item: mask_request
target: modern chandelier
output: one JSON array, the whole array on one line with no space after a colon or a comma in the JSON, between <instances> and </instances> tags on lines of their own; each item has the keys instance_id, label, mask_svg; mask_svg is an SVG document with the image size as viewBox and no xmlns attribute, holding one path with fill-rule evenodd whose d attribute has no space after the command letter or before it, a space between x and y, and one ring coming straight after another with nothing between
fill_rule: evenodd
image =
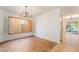
<instances>
[{"instance_id":1,"label":"modern chandelier","mask_svg":"<svg viewBox=\"0 0 79 59\"><path fill-rule=\"evenodd\" d=\"M29 18L33 15L29 13L31 12L28 11L28 6L25 6L23 10L20 14L21 14L21 16Z\"/></svg>"}]
</instances>

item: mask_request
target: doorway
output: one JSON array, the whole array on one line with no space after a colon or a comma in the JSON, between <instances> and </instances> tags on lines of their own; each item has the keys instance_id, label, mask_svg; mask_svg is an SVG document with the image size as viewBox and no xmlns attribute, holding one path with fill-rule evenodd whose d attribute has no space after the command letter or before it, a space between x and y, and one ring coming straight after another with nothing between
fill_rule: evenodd
<instances>
[{"instance_id":1,"label":"doorway","mask_svg":"<svg viewBox=\"0 0 79 59\"><path fill-rule=\"evenodd\" d=\"M74 47L78 47L79 45L79 17L66 16L68 17L64 17L60 18L62 19L62 29L61 27L62 31L62 42L65 42L70 45Z\"/></svg>"}]
</instances>

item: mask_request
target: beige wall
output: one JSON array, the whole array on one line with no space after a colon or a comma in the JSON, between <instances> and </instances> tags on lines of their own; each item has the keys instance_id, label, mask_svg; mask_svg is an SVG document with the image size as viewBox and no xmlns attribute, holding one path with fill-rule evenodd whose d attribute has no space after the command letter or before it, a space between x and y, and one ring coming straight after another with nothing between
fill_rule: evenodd
<instances>
[{"instance_id":1,"label":"beige wall","mask_svg":"<svg viewBox=\"0 0 79 59\"><path fill-rule=\"evenodd\" d=\"M1 23L0 26L4 27L0 29L2 30L3 28L3 35L0 36L0 42L3 41L10 40L23 37L31 36L32 34L32 32L19 34L14 35L10 35L7 33L9 33L8 29L9 29L8 23L9 25L8 21L8 17L11 16L17 16L18 18L19 15L13 12L5 10L5 9L0 8L0 17L1 15L0 20L1 20L0 23ZM1 24L2 24L2 25L1 26ZM2 34L2 33L1 32L1 34Z\"/></svg>"},{"instance_id":2,"label":"beige wall","mask_svg":"<svg viewBox=\"0 0 79 59\"><path fill-rule=\"evenodd\" d=\"M59 43L60 42L61 32L61 28L60 15L60 9L58 7L57 9L47 12L43 14L37 16L34 21L35 24L33 25L35 26L34 28L35 32L34 30L36 36L46 39L52 41Z\"/></svg>"}]
</instances>

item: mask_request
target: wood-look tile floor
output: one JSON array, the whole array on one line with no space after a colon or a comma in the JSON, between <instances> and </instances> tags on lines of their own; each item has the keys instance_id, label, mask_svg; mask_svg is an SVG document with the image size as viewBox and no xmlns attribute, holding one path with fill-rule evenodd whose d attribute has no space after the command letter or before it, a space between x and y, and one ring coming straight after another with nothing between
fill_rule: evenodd
<instances>
[{"instance_id":1,"label":"wood-look tile floor","mask_svg":"<svg viewBox=\"0 0 79 59\"><path fill-rule=\"evenodd\" d=\"M53 42L43 39L36 37L26 37L28 38L18 39L14 40L1 43L0 44L0 51L3 52L48 52L52 50L50 49L52 49L57 45L55 44L57 43Z\"/></svg>"},{"instance_id":2,"label":"wood-look tile floor","mask_svg":"<svg viewBox=\"0 0 79 59\"><path fill-rule=\"evenodd\" d=\"M74 46L69 44L66 42L62 42L58 44L50 51L55 52L79 52L79 47L74 47Z\"/></svg>"}]
</instances>

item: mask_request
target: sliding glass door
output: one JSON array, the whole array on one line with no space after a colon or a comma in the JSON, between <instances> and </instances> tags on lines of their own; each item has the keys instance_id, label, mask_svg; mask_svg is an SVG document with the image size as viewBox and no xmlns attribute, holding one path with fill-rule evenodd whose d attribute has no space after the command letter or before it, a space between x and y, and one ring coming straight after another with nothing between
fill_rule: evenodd
<instances>
[{"instance_id":1,"label":"sliding glass door","mask_svg":"<svg viewBox=\"0 0 79 59\"><path fill-rule=\"evenodd\" d=\"M68 43L72 45L73 46L79 46L79 17L76 17L72 18L62 18L62 30L63 28L62 33L62 39L63 41Z\"/></svg>"}]
</instances>

